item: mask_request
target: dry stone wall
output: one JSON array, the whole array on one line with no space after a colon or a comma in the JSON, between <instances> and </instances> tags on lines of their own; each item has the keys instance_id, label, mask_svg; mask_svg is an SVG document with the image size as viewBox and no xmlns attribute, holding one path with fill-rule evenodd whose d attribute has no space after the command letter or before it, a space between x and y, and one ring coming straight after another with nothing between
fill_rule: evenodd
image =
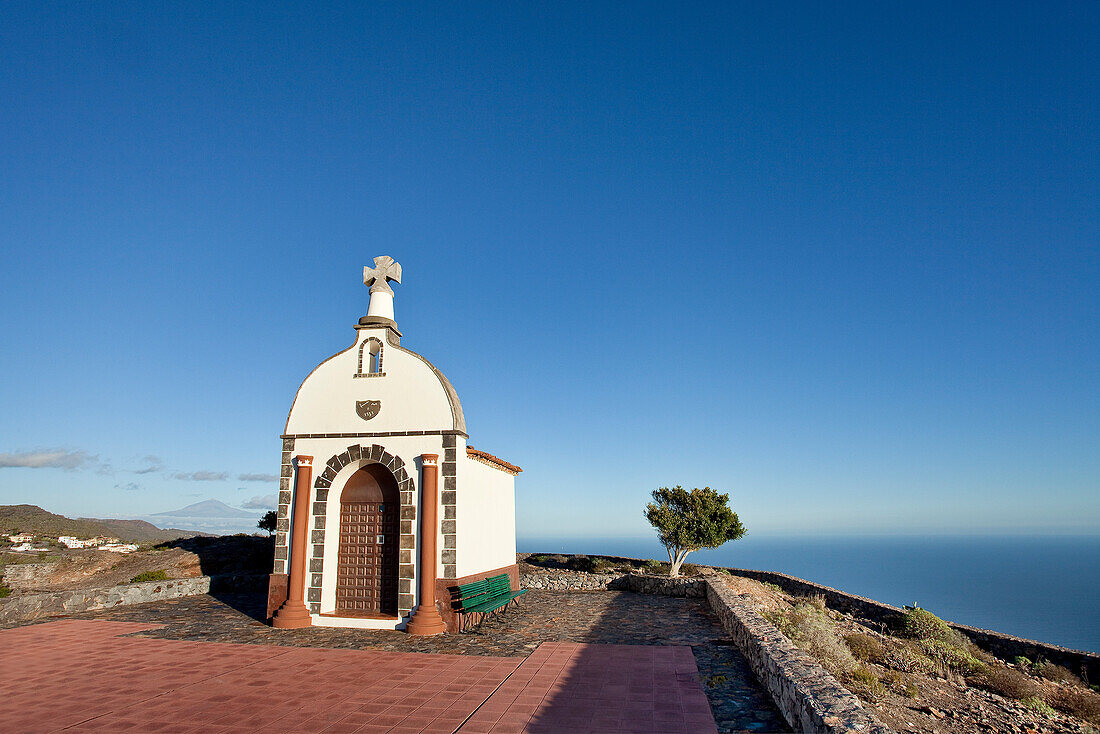
<instances>
[{"instance_id":1,"label":"dry stone wall","mask_svg":"<svg viewBox=\"0 0 1100 734\"><path fill-rule=\"evenodd\" d=\"M676 597L690 597L701 598L705 596L705 585L701 579L691 578L673 578L633 573L629 574L615 573L607 574L567 571L545 573L522 574L520 579L522 588L564 591L573 590L622 590Z\"/></svg>"},{"instance_id":2,"label":"dry stone wall","mask_svg":"<svg viewBox=\"0 0 1100 734\"><path fill-rule=\"evenodd\" d=\"M205 577L146 582L101 588L67 590L58 592L17 595L0 599L0 625L32 620L38 618L106 609L122 605L138 604L206 593L210 591L211 577Z\"/></svg>"},{"instance_id":3,"label":"dry stone wall","mask_svg":"<svg viewBox=\"0 0 1100 734\"><path fill-rule=\"evenodd\" d=\"M798 732L862 732L868 734L888 734L890 730L871 716L861 705L856 697L844 688L808 654L796 647L753 608L749 602L743 601L719 579L705 581L708 602L726 631L733 639L789 724Z\"/></svg>"},{"instance_id":4,"label":"dry stone wall","mask_svg":"<svg viewBox=\"0 0 1100 734\"><path fill-rule=\"evenodd\" d=\"M622 573L602 574L562 571L564 572L521 574L520 581L522 588L562 591L571 590L601 590L614 589L625 590L625 577Z\"/></svg>"}]
</instances>

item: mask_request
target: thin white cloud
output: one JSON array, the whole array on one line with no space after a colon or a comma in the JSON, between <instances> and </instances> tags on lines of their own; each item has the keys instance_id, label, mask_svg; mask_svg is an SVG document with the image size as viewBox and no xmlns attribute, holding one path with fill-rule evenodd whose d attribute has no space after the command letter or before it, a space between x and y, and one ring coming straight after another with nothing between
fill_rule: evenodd
<instances>
[{"instance_id":1,"label":"thin white cloud","mask_svg":"<svg viewBox=\"0 0 1100 734\"><path fill-rule=\"evenodd\" d=\"M83 451L59 450L46 450L0 454L0 468L59 468L67 470L74 470L97 462L98 457L89 455Z\"/></svg>"},{"instance_id":2,"label":"thin white cloud","mask_svg":"<svg viewBox=\"0 0 1100 734\"><path fill-rule=\"evenodd\" d=\"M171 476L175 479L189 481L222 481L228 479L228 472L197 471L188 473L177 473Z\"/></svg>"},{"instance_id":3,"label":"thin white cloud","mask_svg":"<svg viewBox=\"0 0 1100 734\"><path fill-rule=\"evenodd\" d=\"M242 503L241 507L245 509L275 509L276 505L276 497L273 495L266 496L258 495Z\"/></svg>"},{"instance_id":4,"label":"thin white cloud","mask_svg":"<svg viewBox=\"0 0 1100 734\"><path fill-rule=\"evenodd\" d=\"M272 474L247 473L238 475L237 479L240 481L254 481L273 482L279 479L279 477Z\"/></svg>"},{"instance_id":5,"label":"thin white cloud","mask_svg":"<svg viewBox=\"0 0 1100 734\"><path fill-rule=\"evenodd\" d=\"M114 485L115 489L127 491L138 491L142 488L138 484L132 482L124 484L118 484Z\"/></svg>"},{"instance_id":6,"label":"thin white cloud","mask_svg":"<svg viewBox=\"0 0 1100 734\"><path fill-rule=\"evenodd\" d=\"M159 457L152 455L146 455L141 461L145 466L131 471L136 474L147 474L157 472L164 469L163 461Z\"/></svg>"}]
</instances>

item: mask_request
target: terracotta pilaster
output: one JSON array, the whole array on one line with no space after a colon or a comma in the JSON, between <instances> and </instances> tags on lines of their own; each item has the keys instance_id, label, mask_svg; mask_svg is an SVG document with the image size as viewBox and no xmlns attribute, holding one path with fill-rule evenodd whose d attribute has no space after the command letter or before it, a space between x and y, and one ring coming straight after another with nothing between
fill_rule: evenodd
<instances>
[{"instance_id":1,"label":"terracotta pilaster","mask_svg":"<svg viewBox=\"0 0 1100 734\"><path fill-rule=\"evenodd\" d=\"M436 607L435 589L437 573L437 548L439 496L438 487L438 454L422 454L422 471L420 513L420 525L419 604L415 613L405 629L412 635L433 635L445 632L446 626Z\"/></svg>"},{"instance_id":2,"label":"terracotta pilaster","mask_svg":"<svg viewBox=\"0 0 1100 734\"><path fill-rule=\"evenodd\" d=\"M272 623L275 628L298 628L311 626L311 618L305 603L305 581L307 568L309 507L313 456L298 455L294 461L298 471L294 494L290 551L290 561L287 600L274 615Z\"/></svg>"}]
</instances>

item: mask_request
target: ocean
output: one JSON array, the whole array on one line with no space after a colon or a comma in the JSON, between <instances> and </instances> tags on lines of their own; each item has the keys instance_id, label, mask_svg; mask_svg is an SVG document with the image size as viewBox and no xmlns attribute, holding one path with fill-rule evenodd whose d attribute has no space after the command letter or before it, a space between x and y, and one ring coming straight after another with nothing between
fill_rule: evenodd
<instances>
[{"instance_id":1,"label":"ocean","mask_svg":"<svg viewBox=\"0 0 1100 734\"><path fill-rule=\"evenodd\" d=\"M1086 651L1100 652L1100 536L1050 536L758 537L748 536L721 548L689 554L687 562L783 572L845 591L899 606L914 605L928 609L944 619ZM520 538L517 547L522 552L602 554L667 560L667 554L654 538Z\"/></svg>"}]
</instances>

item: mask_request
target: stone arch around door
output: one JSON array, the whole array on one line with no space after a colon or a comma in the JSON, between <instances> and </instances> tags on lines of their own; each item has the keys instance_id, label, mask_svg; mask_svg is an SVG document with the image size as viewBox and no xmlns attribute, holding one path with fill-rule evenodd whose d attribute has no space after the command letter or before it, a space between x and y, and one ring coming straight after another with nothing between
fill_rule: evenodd
<instances>
[{"instance_id":1,"label":"stone arch around door","mask_svg":"<svg viewBox=\"0 0 1100 734\"><path fill-rule=\"evenodd\" d=\"M310 539L312 549L309 562L309 585L307 589L307 600L311 613L320 614L321 602L327 510L330 490L335 484L339 491L351 473L362 467L374 463L380 464L391 472L397 482L400 500L398 556L398 593L397 598L398 616L403 618L410 614L414 605L413 583L414 571L416 508L414 503L415 483L406 470L404 460L387 452L381 444L348 446L346 450L329 458L324 469L316 478L314 484L314 500L312 504L313 528ZM348 475L337 482L333 482L346 471ZM335 575L338 570L334 567L328 570ZM339 503L339 494L333 498ZM334 532L339 533L339 528L334 528Z\"/></svg>"}]
</instances>

